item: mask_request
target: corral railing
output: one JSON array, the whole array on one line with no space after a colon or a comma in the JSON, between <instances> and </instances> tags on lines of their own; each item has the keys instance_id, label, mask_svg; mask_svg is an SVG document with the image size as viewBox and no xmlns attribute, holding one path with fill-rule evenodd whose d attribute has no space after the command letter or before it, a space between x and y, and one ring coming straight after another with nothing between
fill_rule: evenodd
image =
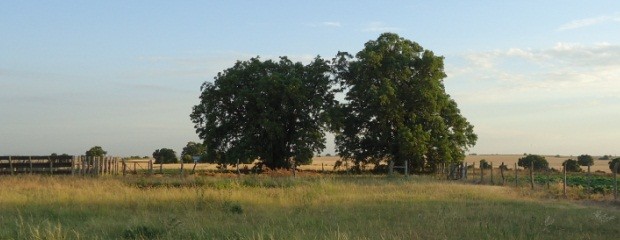
<instances>
[{"instance_id":1,"label":"corral railing","mask_svg":"<svg viewBox=\"0 0 620 240\"><path fill-rule=\"evenodd\" d=\"M122 170L123 163L120 158L114 157L89 157L85 156L57 155L49 156L0 156L0 174L59 174L102 175L111 174L118 175Z\"/></svg>"}]
</instances>

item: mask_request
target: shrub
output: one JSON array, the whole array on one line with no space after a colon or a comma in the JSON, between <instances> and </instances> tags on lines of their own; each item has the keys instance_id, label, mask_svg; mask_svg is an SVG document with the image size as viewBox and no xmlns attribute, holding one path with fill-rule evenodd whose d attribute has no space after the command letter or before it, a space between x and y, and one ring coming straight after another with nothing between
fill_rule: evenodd
<instances>
[{"instance_id":1,"label":"shrub","mask_svg":"<svg viewBox=\"0 0 620 240\"><path fill-rule=\"evenodd\" d=\"M565 161L562 164L563 167L567 169L565 170L568 172L581 172L582 170L577 160L569 159Z\"/></svg>"},{"instance_id":2,"label":"shrub","mask_svg":"<svg viewBox=\"0 0 620 240\"><path fill-rule=\"evenodd\" d=\"M593 157L589 155L585 154L584 155L580 155L577 160L578 164L582 166L592 166L594 163Z\"/></svg>"},{"instance_id":3,"label":"shrub","mask_svg":"<svg viewBox=\"0 0 620 240\"><path fill-rule=\"evenodd\" d=\"M547 170L548 168L548 162L543 156L530 154L522 158L518 159L518 166L528 169L530 168L532 161L534 166L534 170Z\"/></svg>"},{"instance_id":4,"label":"shrub","mask_svg":"<svg viewBox=\"0 0 620 240\"><path fill-rule=\"evenodd\" d=\"M480 168L485 169L491 169L491 166L489 162L488 163L485 159L481 159L483 160L480 160Z\"/></svg>"},{"instance_id":5,"label":"shrub","mask_svg":"<svg viewBox=\"0 0 620 240\"><path fill-rule=\"evenodd\" d=\"M620 157L618 158L616 158L612 160L608 163L609 165L609 167L613 174L614 169L614 165L617 163L619 163L620 165ZM620 166L618 170L616 173L620 173Z\"/></svg>"}]
</instances>

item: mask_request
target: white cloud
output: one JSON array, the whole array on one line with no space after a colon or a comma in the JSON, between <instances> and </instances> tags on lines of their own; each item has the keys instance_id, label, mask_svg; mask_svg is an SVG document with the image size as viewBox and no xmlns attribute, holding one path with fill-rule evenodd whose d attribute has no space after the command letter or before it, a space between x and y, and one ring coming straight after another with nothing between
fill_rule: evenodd
<instances>
[{"instance_id":1,"label":"white cloud","mask_svg":"<svg viewBox=\"0 0 620 240\"><path fill-rule=\"evenodd\" d=\"M615 14L613 15L604 15L596 17L581 19L572 21L562 25L556 30L560 31L563 31L570 30L587 27L604 23L609 22L620 22L620 14Z\"/></svg>"},{"instance_id":2,"label":"white cloud","mask_svg":"<svg viewBox=\"0 0 620 240\"><path fill-rule=\"evenodd\" d=\"M329 22L323 22L322 24L323 26L332 27L342 27L342 24L339 22L333 22L327 21Z\"/></svg>"},{"instance_id":3,"label":"white cloud","mask_svg":"<svg viewBox=\"0 0 620 240\"><path fill-rule=\"evenodd\" d=\"M364 32L392 32L399 31L400 29L396 27L387 26L385 23L378 21L374 22L372 22L366 25L362 30Z\"/></svg>"}]
</instances>

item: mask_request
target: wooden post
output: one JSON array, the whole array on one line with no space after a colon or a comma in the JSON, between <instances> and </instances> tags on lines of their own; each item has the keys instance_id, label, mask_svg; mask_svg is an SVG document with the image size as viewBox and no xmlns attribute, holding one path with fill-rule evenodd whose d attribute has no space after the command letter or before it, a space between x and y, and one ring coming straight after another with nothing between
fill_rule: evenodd
<instances>
[{"instance_id":1,"label":"wooden post","mask_svg":"<svg viewBox=\"0 0 620 240\"><path fill-rule=\"evenodd\" d=\"M493 168L493 164L491 161L490 165L491 167L490 174L491 184L494 185L494 181Z\"/></svg>"},{"instance_id":2,"label":"wooden post","mask_svg":"<svg viewBox=\"0 0 620 240\"><path fill-rule=\"evenodd\" d=\"M49 168L50 174L54 175L53 174L53 162L52 158L48 156L49 164Z\"/></svg>"},{"instance_id":3,"label":"wooden post","mask_svg":"<svg viewBox=\"0 0 620 240\"><path fill-rule=\"evenodd\" d=\"M31 175L33 172L33 167L32 158L33 157L29 156L29 166L30 168L29 169Z\"/></svg>"},{"instance_id":4,"label":"wooden post","mask_svg":"<svg viewBox=\"0 0 620 240\"><path fill-rule=\"evenodd\" d=\"M12 157L10 155L8 160L9 162L10 174L12 175L14 174L13 169Z\"/></svg>"},{"instance_id":5,"label":"wooden post","mask_svg":"<svg viewBox=\"0 0 620 240\"><path fill-rule=\"evenodd\" d=\"M500 172L502 180L502 185L506 184L505 183L505 180L504 169L507 167L503 164L505 163L503 161L502 164L500 166Z\"/></svg>"},{"instance_id":6,"label":"wooden post","mask_svg":"<svg viewBox=\"0 0 620 240\"><path fill-rule=\"evenodd\" d=\"M563 194L566 199L567 196L567 176L566 163L563 169Z\"/></svg>"},{"instance_id":7,"label":"wooden post","mask_svg":"<svg viewBox=\"0 0 620 240\"><path fill-rule=\"evenodd\" d=\"M614 200L618 200L618 185L617 174L620 167L620 162L616 162L614 165L614 172L613 170L614 178Z\"/></svg>"},{"instance_id":8,"label":"wooden post","mask_svg":"<svg viewBox=\"0 0 620 240\"><path fill-rule=\"evenodd\" d=\"M586 191L588 195L589 196L592 191L591 178L590 166L588 164L587 169L587 184Z\"/></svg>"},{"instance_id":9,"label":"wooden post","mask_svg":"<svg viewBox=\"0 0 620 240\"><path fill-rule=\"evenodd\" d=\"M408 160L405 160L404 171L405 177L408 177L409 173L408 172Z\"/></svg>"},{"instance_id":10,"label":"wooden post","mask_svg":"<svg viewBox=\"0 0 620 240\"><path fill-rule=\"evenodd\" d=\"M72 176L75 175L75 164L76 160L75 162L75 157L72 157L71 160L71 174Z\"/></svg>"},{"instance_id":11,"label":"wooden post","mask_svg":"<svg viewBox=\"0 0 620 240\"><path fill-rule=\"evenodd\" d=\"M388 167L389 165L388 171L388 175L391 176L393 175L394 164L395 164L393 160L389 160Z\"/></svg>"},{"instance_id":12,"label":"wooden post","mask_svg":"<svg viewBox=\"0 0 620 240\"><path fill-rule=\"evenodd\" d=\"M184 162L182 158L181 161L180 175L183 176L184 166Z\"/></svg>"},{"instance_id":13,"label":"wooden post","mask_svg":"<svg viewBox=\"0 0 620 240\"><path fill-rule=\"evenodd\" d=\"M475 177L475 173L476 175L475 170L475 162L473 162L472 165L472 172L474 179Z\"/></svg>"},{"instance_id":14,"label":"wooden post","mask_svg":"<svg viewBox=\"0 0 620 240\"><path fill-rule=\"evenodd\" d=\"M515 171L515 187L518 187L518 166L516 162L515 164L515 169L514 167Z\"/></svg>"},{"instance_id":15,"label":"wooden post","mask_svg":"<svg viewBox=\"0 0 620 240\"><path fill-rule=\"evenodd\" d=\"M296 161L293 161L293 165L292 169L293 173L293 177L296 177Z\"/></svg>"},{"instance_id":16,"label":"wooden post","mask_svg":"<svg viewBox=\"0 0 620 240\"><path fill-rule=\"evenodd\" d=\"M152 175L154 174L154 164L152 159L149 159L149 174Z\"/></svg>"},{"instance_id":17,"label":"wooden post","mask_svg":"<svg viewBox=\"0 0 620 240\"><path fill-rule=\"evenodd\" d=\"M122 165L122 175L125 176L126 176L126 162L123 158Z\"/></svg>"},{"instance_id":18,"label":"wooden post","mask_svg":"<svg viewBox=\"0 0 620 240\"><path fill-rule=\"evenodd\" d=\"M534 161L531 161L530 164L530 177L531 189L534 189L534 177L533 173L534 165Z\"/></svg>"},{"instance_id":19,"label":"wooden post","mask_svg":"<svg viewBox=\"0 0 620 240\"><path fill-rule=\"evenodd\" d=\"M469 168L467 163L465 161L464 163L465 168L464 171L464 179L467 179L468 177L468 168Z\"/></svg>"},{"instance_id":20,"label":"wooden post","mask_svg":"<svg viewBox=\"0 0 620 240\"><path fill-rule=\"evenodd\" d=\"M483 180L484 173L484 169L481 163L480 166L480 182L482 185L484 178Z\"/></svg>"},{"instance_id":21,"label":"wooden post","mask_svg":"<svg viewBox=\"0 0 620 240\"><path fill-rule=\"evenodd\" d=\"M196 173L195 172L196 167L197 163L198 162L194 162L194 164L192 170L192 174Z\"/></svg>"}]
</instances>

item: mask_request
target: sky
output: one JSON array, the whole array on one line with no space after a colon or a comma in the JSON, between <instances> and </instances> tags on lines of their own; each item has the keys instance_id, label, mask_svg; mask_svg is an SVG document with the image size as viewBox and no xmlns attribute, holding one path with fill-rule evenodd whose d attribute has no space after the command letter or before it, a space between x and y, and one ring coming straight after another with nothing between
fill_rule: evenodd
<instances>
[{"instance_id":1,"label":"sky","mask_svg":"<svg viewBox=\"0 0 620 240\"><path fill-rule=\"evenodd\" d=\"M172 148L179 154L188 141L200 141L189 116L193 106L199 103L200 86L237 61L259 56L263 59L274 59L280 56L307 63L317 55L330 60L339 51L357 53L369 41L386 32L396 33L445 58L446 92L456 100L462 113L474 126L479 139L469 153L486 154L521 154L525 153L573 155L620 155L620 1L483 1L321 1L120 1L14 1L0 1L0 155L32 155L56 153L81 154L93 146L101 146L112 156L150 155L158 148ZM329 136L325 153L334 153L333 137Z\"/></svg>"}]
</instances>

